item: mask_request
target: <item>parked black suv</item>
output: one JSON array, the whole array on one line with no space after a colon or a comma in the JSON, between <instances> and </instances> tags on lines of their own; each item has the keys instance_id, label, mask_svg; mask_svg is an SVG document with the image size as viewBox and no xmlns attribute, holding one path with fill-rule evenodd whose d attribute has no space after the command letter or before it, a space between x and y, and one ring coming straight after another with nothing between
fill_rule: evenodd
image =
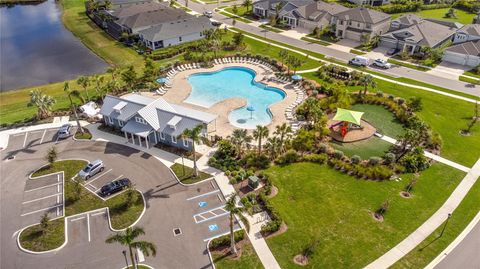
<instances>
[{"instance_id":1,"label":"parked black suv","mask_svg":"<svg viewBox=\"0 0 480 269\"><path fill-rule=\"evenodd\" d=\"M108 196L124 189L130 186L131 184L130 180L127 178L121 178L123 179L116 180L109 183L105 185L101 188L100 193L103 196Z\"/></svg>"}]
</instances>

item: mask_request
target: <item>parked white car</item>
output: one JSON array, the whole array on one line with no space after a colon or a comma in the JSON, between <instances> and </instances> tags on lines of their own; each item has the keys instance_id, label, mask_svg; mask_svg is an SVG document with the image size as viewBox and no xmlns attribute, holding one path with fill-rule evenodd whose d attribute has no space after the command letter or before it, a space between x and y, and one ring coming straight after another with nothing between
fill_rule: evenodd
<instances>
[{"instance_id":1,"label":"parked white car","mask_svg":"<svg viewBox=\"0 0 480 269\"><path fill-rule=\"evenodd\" d=\"M355 56L355 58L351 59L349 62L349 64L357 66L361 66L365 67L369 65L369 59L367 57L361 56Z\"/></svg>"},{"instance_id":2,"label":"parked white car","mask_svg":"<svg viewBox=\"0 0 480 269\"><path fill-rule=\"evenodd\" d=\"M373 65L381 68L387 69L391 68L391 64L386 61L387 60L381 59L376 59L373 63Z\"/></svg>"}]
</instances>

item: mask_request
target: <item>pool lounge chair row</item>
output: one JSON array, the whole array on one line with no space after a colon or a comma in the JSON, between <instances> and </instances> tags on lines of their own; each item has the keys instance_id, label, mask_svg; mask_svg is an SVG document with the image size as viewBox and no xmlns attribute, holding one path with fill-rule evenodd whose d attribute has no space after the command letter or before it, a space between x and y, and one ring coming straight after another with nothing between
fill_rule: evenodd
<instances>
[{"instance_id":1,"label":"pool lounge chair row","mask_svg":"<svg viewBox=\"0 0 480 269\"><path fill-rule=\"evenodd\" d=\"M220 64L239 63L246 63L256 65L262 65L267 67L271 69L273 69L273 66L266 62L255 58L243 57L224 57L226 58L222 58L214 59L214 63L216 64Z\"/></svg>"},{"instance_id":2,"label":"pool lounge chair row","mask_svg":"<svg viewBox=\"0 0 480 269\"><path fill-rule=\"evenodd\" d=\"M305 94L303 90L299 87L298 86L293 88L297 96L295 102L294 102L288 106L285 110L285 115L287 119L288 120L292 121L295 120L294 111L294 110L299 104L303 102L305 98Z\"/></svg>"}]
</instances>

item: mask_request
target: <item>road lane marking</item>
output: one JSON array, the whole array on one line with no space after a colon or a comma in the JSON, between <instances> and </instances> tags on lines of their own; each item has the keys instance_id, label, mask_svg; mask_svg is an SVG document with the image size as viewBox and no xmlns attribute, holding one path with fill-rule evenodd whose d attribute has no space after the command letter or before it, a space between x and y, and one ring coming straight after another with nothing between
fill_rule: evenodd
<instances>
[{"instance_id":1,"label":"road lane marking","mask_svg":"<svg viewBox=\"0 0 480 269\"><path fill-rule=\"evenodd\" d=\"M69 220L72 222L77 221L83 219L85 219L85 216L83 216L73 219Z\"/></svg>"},{"instance_id":2,"label":"road lane marking","mask_svg":"<svg viewBox=\"0 0 480 269\"><path fill-rule=\"evenodd\" d=\"M45 136L47 130L45 129L43 132L40 142L41 145L43 142L43 140Z\"/></svg>"},{"instance_id":3,"label":"road lane marking","mask_svg":"<svg viewBox=\"0 0 480 269\"><path fill-rule=\"evenodd\" d=\"M89 243L91 241L90 226L90 215L91 214L87 213L87 225L88 235L88 239Z\"/></svg>"},{"instance_id":4,"label":"road lane marking","mask_svg":"<svg viewBox=\"0 0 480 269\"><path fill-rule=\"evenodd\" d=\"M110 169L100 175L90 180L88 184L90 184L104 175L112 171L112 169Z\"/></svg>"},{"instance_id":5,"label":"road lane marking","mask_svg":"<svg viewBox=\"0 0 480 269\"><path fill-rule=\"evenodd\" d=\"M196 199L202 197L217 193L221 190L216 189L218 190L215 190L210 192L195 196L185 199L188 201Z\"/></svg>"},{"instance_id":6,"label":"road lane marking","mask_svg":"<svg viewBox=\"0 0 480 269\"><path fill-rule=\"evenodd\" d=\"M23 202L22 203L22 204L26 204L38 201L49 198L61 195L61 193L55 193L57 194L50 195L35 199Z\"/></svg>"},{"instance_id":7,"label":"road lane marking","mask_svg":"<svg viewBox=\"0 0 480 269\"><path fill-rule=\"evenodd\" d=\"M23 148L25 148L28 135L28 133L25 133L24 141L23 146Z\"/></svg>"},{"instance_id":8,"label":"road lane marking","mask_svg":"<svg viewBox=\"0 0 480 269\"><path fill-rule=\"evenodd\" d=\"M63 183L61 182L57 182L59 183L55 183L53 184L40 187L24 191L27 192L25 193L30 192L46 188L56 186L54 185L59 185ZM59 192L59 187L57 187L57 192Z\"/></svg>"},{"instance_id":9,"label":"road lane marking","mask_svg":"<svg viewBox=\"0 0 480 269\"><path fill-rule=\"evenodd\" d=\"M60 206L62 205L57 205L53 206L41 209L26 213L19 215L21 216L25 216L37 213L42 211L49 210Z\"/></svg>"}]
</instances>

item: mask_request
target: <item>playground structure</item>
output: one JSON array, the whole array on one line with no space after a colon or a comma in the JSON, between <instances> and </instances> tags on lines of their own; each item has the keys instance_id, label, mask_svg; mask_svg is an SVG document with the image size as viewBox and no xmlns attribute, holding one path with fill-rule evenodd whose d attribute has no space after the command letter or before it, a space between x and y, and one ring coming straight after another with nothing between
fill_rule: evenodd
<instances>
[{"instance_id":1,"label":"playground structure","mask_svg":"<svg viewBox=\"0 0 480 269\"><path fill-rule=\"evenodd\" d=\"M338 108L335 115L327 122L331 131L330 135L334 140L345 143L358 141L362 140L367 139L375 134L376 130L373 126L364 120L362 120L363 112L354 111L340 108Z\"/></svg>"}]
</instances>

